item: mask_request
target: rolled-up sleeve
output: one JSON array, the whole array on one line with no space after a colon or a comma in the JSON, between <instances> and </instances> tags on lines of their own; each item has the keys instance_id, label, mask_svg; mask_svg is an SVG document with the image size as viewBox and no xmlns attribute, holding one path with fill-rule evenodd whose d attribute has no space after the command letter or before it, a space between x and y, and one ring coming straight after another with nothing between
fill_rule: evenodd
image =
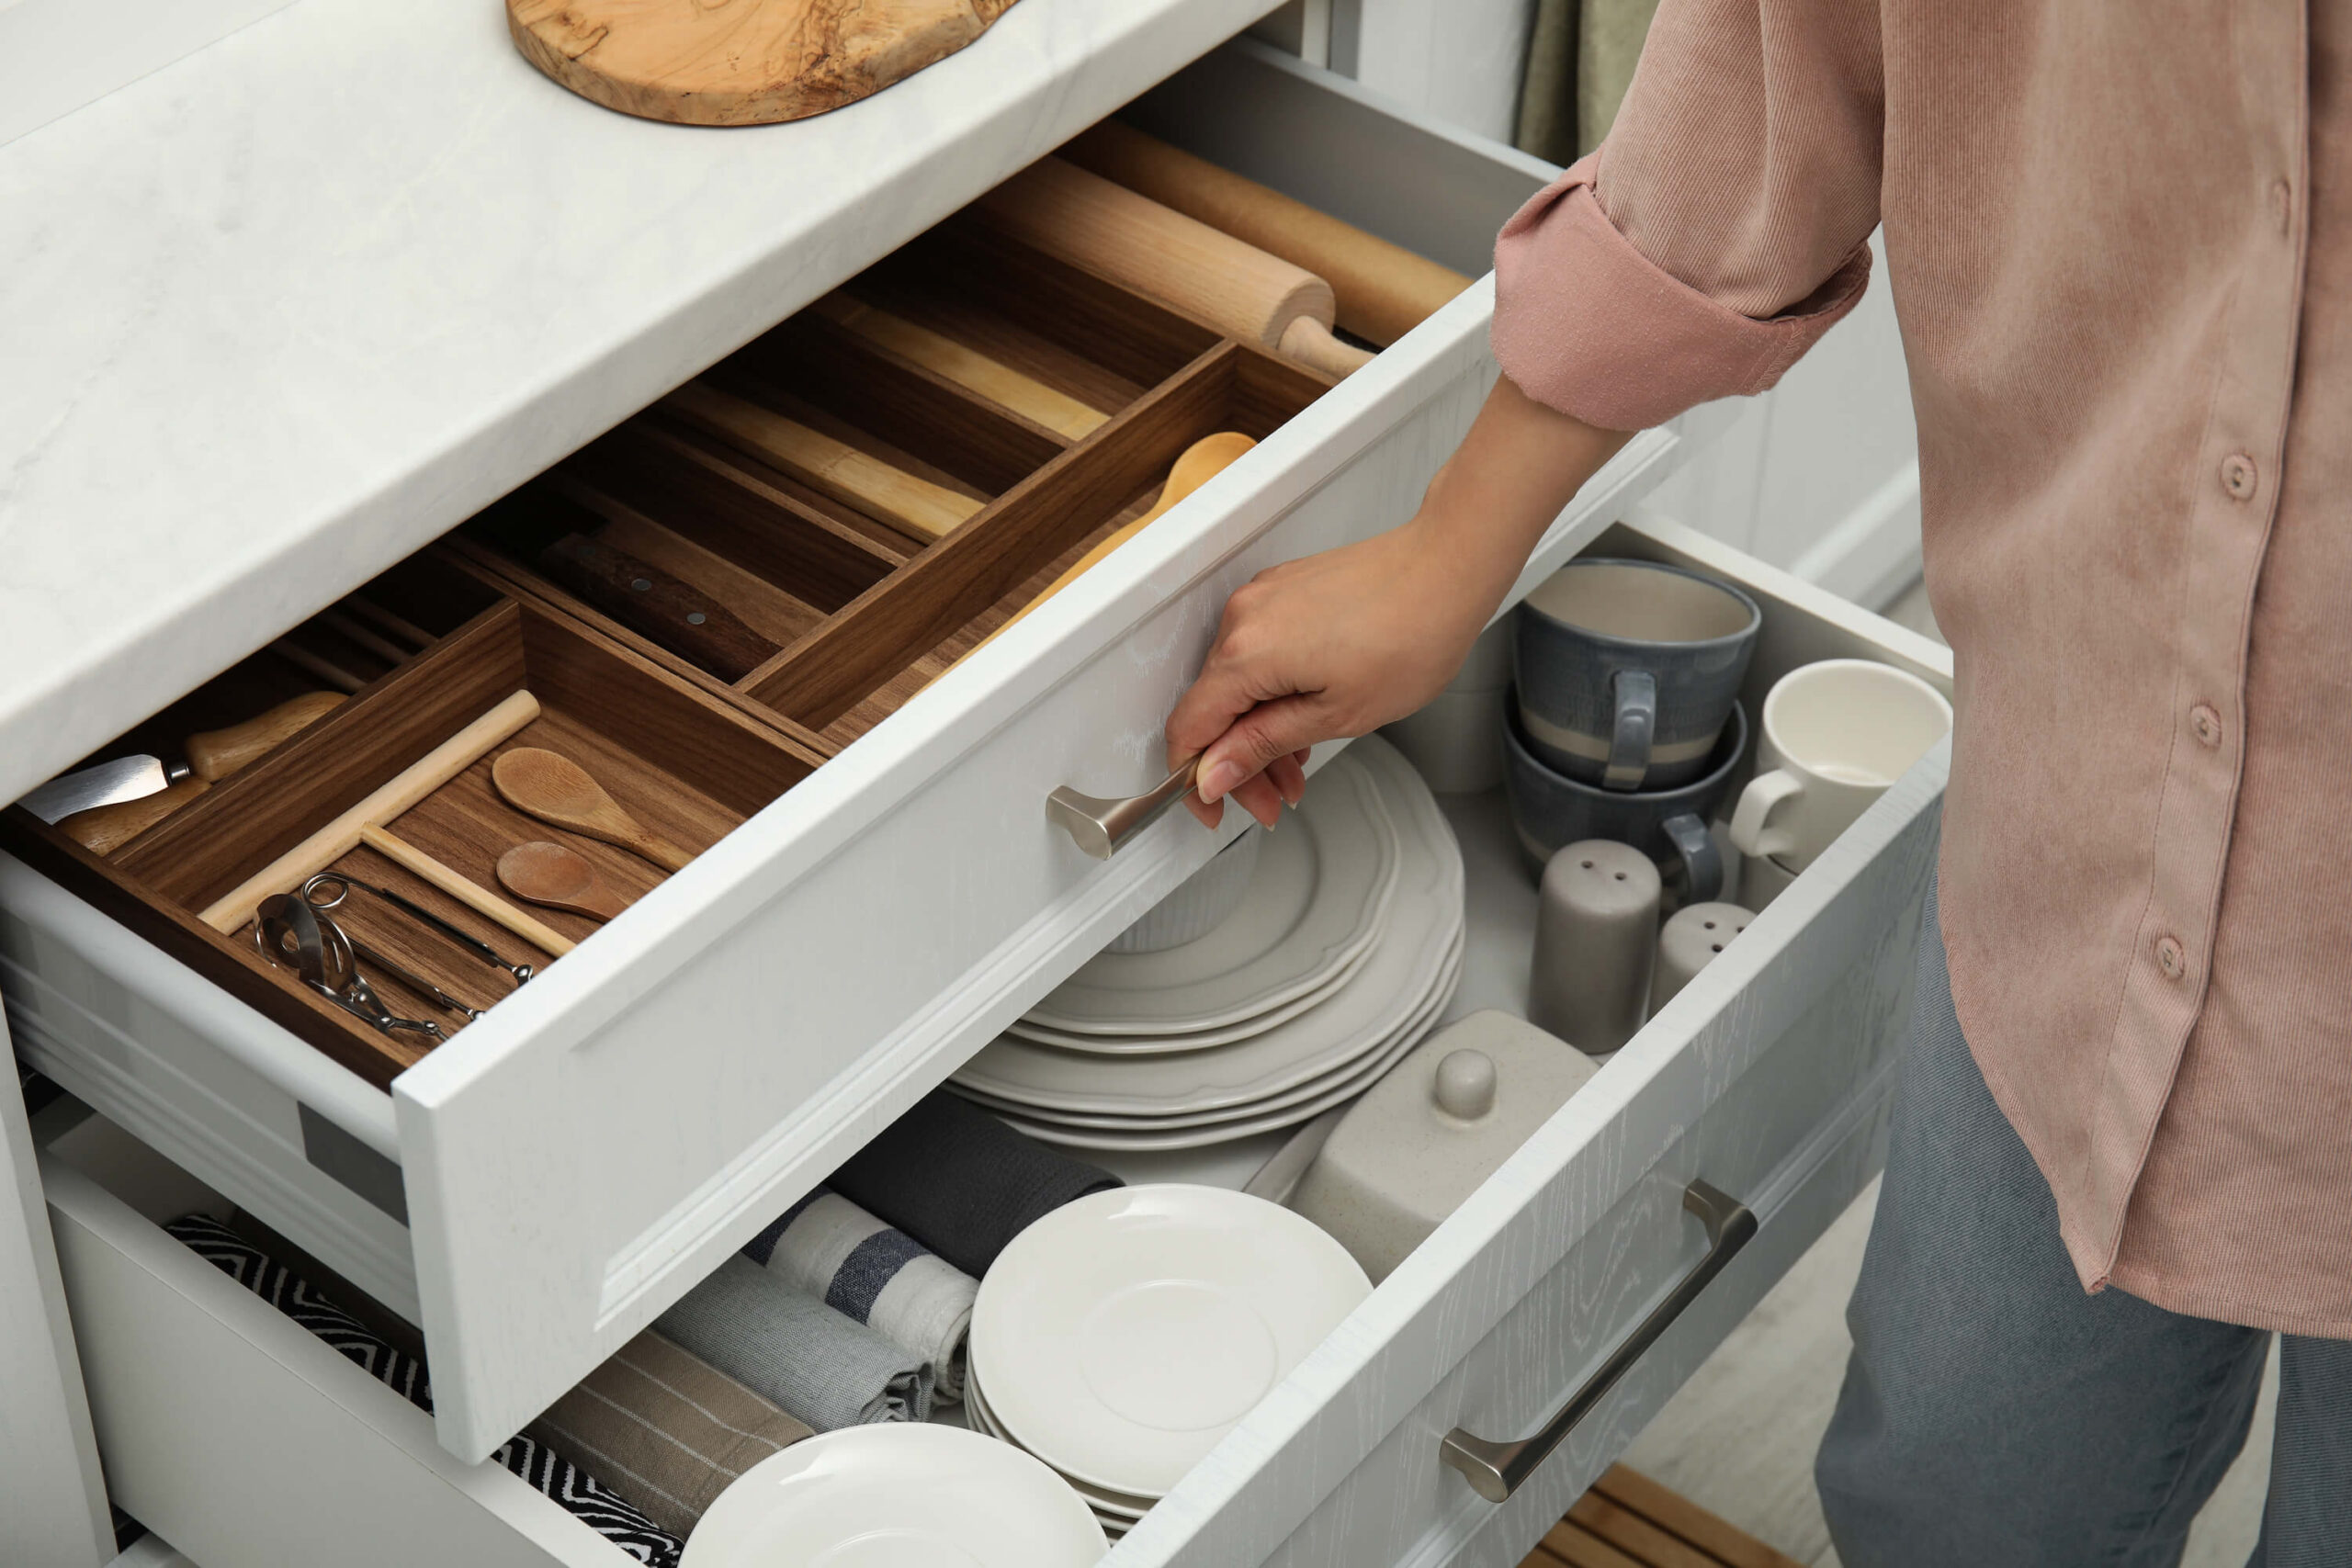
<instances>
[{"instance_id":1,"label":"rolled-up sleeve","mask_svg":"<svg viewBox=\"0 0 2352 1568\"><path fill-rule=\"evenodd\" d=\"M1595 425L1622 430L1647 428L1710 399L1765 391L1861 298L1871 266L1867 239L1878 223L1883 98L1876 0L1664 0L1610 141L1528 202L1498 238L1494 350L1505 374L1531 397Z\"/></svg>"}]
</instances>

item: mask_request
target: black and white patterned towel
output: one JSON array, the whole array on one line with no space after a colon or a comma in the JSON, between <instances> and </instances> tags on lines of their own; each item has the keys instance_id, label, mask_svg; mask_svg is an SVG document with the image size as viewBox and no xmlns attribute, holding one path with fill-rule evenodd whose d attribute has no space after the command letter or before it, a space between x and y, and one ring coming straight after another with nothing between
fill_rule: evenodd
<instances>
[{"instance_id":1,"label":"black and white patterned towel","mask_svg":"<svg viewBox=\"0 0 2352 1568\"><path fill-rule=\"evenodd\" d=\"M244 1241L237 1233L206 1214L193 1213L169 1222L164 1229L281 1313L428 1414L434 1409L427 1370L422 1361L393 1349L308 1282ZM532 1438L518 1434L491 1457L647 1568L676 1568L684 1544L582 1471Z\"/></svg>"}]
</instances>

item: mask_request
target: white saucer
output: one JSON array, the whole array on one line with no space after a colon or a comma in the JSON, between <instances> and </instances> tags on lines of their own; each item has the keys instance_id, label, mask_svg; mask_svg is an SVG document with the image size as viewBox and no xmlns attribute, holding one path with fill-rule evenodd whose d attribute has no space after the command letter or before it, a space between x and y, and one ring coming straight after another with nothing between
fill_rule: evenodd
<instances>
[{"instance_id":1,"label":"white saucer","mask_svg":"<svg viewBox=\"0 0 2352 1568\"><path fill-rule=\"evenodd\" d=\"M1216 1188L1148 1186L1099 1191L1054 1211L1018 1235L986 1273L973 1313L970 1358L987 1369L989 1408L1003 1428L1052 1469L1102 1489L1159 1498L1371 1292L1364 1272L1337 1242L1304 1218L1268 1201Z\"/></svg>"},{"instance_id":2,"label":"white saucer","mask_svg":"<svg viewBox=\"0 0 2352 1568\"><path fill-rule=\"evenodd\" d=\"M1192 1115L1243 1108L1322 1077L1374 1052L1433 989L1464 927L1464 873L1460 848L1425 786L1383 780L1383 793L1398 810L1397 872L1386 918L1380 923L1374 946L1351 980L1324 1003L1247 1040L1208 1049L1156 1055L1108 1056L1057 1049L1001 1035L957 1071L953 1081L1000 1105L1086 1115L1138 1116ZM1386 747L1365 758L1365 767L1410 773L1408 766Z\"/></svg>"},{"instance_id":3,"label":"white saucer","mask_svg":"<svg viewBox=\"0 0 2352 1568\"><path fill-rule=\"evenodd\" d=\"M1363 953L1377 934L1396 874L1396 829L1366 762L1351 748L1317 774L1306 807L1287 815L1263 845L1246 900L1235 913L1200 940L1154 953L1100 953L1028 1012L1028 1022L1069 1035L1118 1038L1170 1036L1240 1024L1315 990ZM1144 1049L1169 1049L1157 1041Z\"/></svg>"},{"instance_id":4,"label":"white saucer","mask_svg":"<svg viewBox=\"0 0 2352 1568\"><path fill-rule=\"evenodd\" d=\"M1158 1499L1109 1491L1067 1476L1060 1477L1079 1495L1100 1518L1129 1525L1141 1518ZM977 1403L975 1412L979 1429L997 1439L1020 1448L1019 1441L994 1419L983 1398Z\"/></svg>"},{"instance_id":5,"label":"white saucer","mask_svg":"<svg viewBox=\"0 0 2352 1568\"><path fill-rule=\"evenodd\" d=\"M1155 1111L1134 1113L1079 1112L1002 1101L960 1082L951 1089L999 1115L1057 1126L1143 1133L1218 1125L1261 1119L1270 1114L1323 1098L1351 1084L1363 1087L1367 1075L1375 1077L1421 1035L1432 1005L1442 1008L1459 982L1463 940L1458 934L1431 991L1413 1004L1412 1012L1387 1033L1370 1040L1363 1054L1306 1082L1267 1097L1230 1107L1194 1112Z\"/></svg>"},{"instance_id":6,"label":"white saucer","mask_svg":"<svg viewBox=\"0 0 2352 1568\"><path fill-rule=\"evenodd\" d=\"M889 1423L849 1427L808 1438L763 1460L730 1484L696 1525L686 1544L680 1568L1091 1568L1109 1549L1097 1517L1049 1466L1013 1445L958 1428L919 1423Z\"/></svg>"}]
</instances>

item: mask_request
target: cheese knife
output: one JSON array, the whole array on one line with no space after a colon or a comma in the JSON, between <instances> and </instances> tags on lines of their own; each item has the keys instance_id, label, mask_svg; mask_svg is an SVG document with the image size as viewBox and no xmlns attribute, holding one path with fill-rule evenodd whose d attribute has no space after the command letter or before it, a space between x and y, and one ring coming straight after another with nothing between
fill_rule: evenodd
<instances>
[{"instance_id":1,"label":"cheese knife","mask_svg":"<svg viewBox=\"0 0 2352 1568\"><path fill-rule=\"evenodd\" d=\"M254 761L345 701L344 693L312 692L283 703L243 723L188 736L180 758L134 755L111 760L50 781L21 798L18 805L103 855L171 813L215 783Z\"/></svg>"}]
</instances>

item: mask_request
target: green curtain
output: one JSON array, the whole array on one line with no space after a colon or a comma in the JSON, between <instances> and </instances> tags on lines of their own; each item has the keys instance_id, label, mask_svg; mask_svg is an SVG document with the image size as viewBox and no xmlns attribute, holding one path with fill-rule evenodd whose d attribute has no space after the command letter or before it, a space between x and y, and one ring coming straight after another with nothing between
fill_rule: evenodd
<instances>
[{"instance_id":1,"label":"green curtain","mask_svg":"<svg viewBox=\"0 0 2352 1568\"><path fill-rule=\"evenodd\" d=\"M1625 95L1658 0L1536 0L1513 140L1520 149L1564 165L1601 144Z\"/></svg>"}]
</instances>

